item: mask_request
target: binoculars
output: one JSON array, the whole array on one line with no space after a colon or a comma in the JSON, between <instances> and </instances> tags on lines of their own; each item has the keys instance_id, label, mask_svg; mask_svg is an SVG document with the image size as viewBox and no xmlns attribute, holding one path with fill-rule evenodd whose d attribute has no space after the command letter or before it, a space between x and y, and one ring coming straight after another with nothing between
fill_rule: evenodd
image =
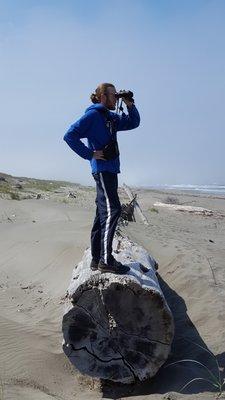
<instances>
[{"instance_id":1,"label":"binoculars","mask_svg":"<svg viewBox=\"0 0 225 400\"><path fill-rule=\"evenodd\" d=\"M121 90L120 91L116 93L116 99L119 100L121 98L125 98L125 99L130 101L133 102L134 102L133 96L133 92L129 91Z\"/></svg>"}]
</instances>

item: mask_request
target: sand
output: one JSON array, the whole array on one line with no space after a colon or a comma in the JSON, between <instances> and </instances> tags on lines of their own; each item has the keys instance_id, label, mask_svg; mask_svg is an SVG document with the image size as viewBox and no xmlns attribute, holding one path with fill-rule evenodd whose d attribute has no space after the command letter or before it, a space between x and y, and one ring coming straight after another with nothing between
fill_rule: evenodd
<instances>
[{"instance_id":1,"label":"sand","mask_svg":"<svg viewBox=\"0 0 225 400\"><path fill-rule=\"evenodd\" d=\"M60 202L58 197L19 200L0 199L0 355L0 399L21 400L40 400L61 399L65 400L110 398L115 399L200 399L214 399L218 390L202 381L198 381L187 389L184 394L179 393L180 388L190 379L198 377L209 377L195 364L181 364L161 369L154 379L145 383L127 386L95 381L78 373L71 365L62 351L61 323L64 306L64 297L71 278L72 269L80 260L84 251L89 245L90 231L95 211L94 204L94 191L88 188L83 197L71 198L69 202ZM224 310L225 298L225 218L220 214L225 214L225 199L208 196L178 193L173 193L179 204L206 207L216 212L214 216L204 216L166 209L154 210L153 204L157 201L165 201L168 193L155 191L137 190L139 202L149 221L149 227L140 222L132 223L122 229L125 234L145 248L159 261L159 279L174 316L176 328L175 338L169 362L186 358L191 358L205 363L210 369L215 367L215 360L190 340L209 349L216 355L222 371L225 365L225 314Z\"/></svg>"}]
</instances>

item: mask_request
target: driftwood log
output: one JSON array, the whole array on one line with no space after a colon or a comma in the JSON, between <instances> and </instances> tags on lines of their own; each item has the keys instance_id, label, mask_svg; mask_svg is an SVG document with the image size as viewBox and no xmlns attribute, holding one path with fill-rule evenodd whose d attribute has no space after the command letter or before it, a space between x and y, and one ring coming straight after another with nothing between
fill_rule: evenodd
<instances>
[{"instance_id":1,"label":"driftwood log","mask_svg":"<svg viewBox=\"0 0 225 400\"><path fill-rule=\"evenodd\" d=\"M181 211L186 212L184 211L191 213L199 215L211 216L213 215L213 211L209 209L203 208L201 207L187 206L176 204L170 204L159 202L157 202L152 206L157 207L162 207L172 209L177 211Z\"/></svg>"},{"instance_id":2,"label":"driftwood log","mask_svg":"<svg viewBox=\"0 0 225 400\"><path fill-rule=\"evenodd\" d=\"M73 365L81 372L90 376L125 383L132 383L137 379L142 380L154 376L160 367L166 360L169 354L174 332L173 317L158 283L155 268L157 264L153 258L141 247L133 243L127 238L115 238L113 244L115 257L121 262L130 266L130 271L125 275L117 275L110 273L102 273L90 270L91 253L89 248L85 251L82 261L74 268L72 279L67 292L66 307L62 325L64 339L63 344L63 350Z\"/></svg>"}]
</instances>

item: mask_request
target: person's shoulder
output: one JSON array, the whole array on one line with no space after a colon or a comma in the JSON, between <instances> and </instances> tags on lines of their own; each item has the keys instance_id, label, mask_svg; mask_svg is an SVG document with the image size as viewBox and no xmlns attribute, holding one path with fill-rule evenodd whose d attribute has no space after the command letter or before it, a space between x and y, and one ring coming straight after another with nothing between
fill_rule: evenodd
<instances>
[{"instance_id":1,"label":"person's shoulder","mask_svg":"<svg viewBox=\"0 0 225 400\"><path fill-rule=\"evenodd\" d=\"M85 116L95 116L99 113L95 110L94 109L90 110L85 111L84 117Z\"/></svg>"},{"instance_id":2,"label":"person's shoulder","mask_svg":"<svg viewBox=\"0 0 225 400\"><path fill-rule=\"evenodd\" d=\"M101 112L102 112L106 109L105 108L102 104L98 103L97 104L93 104L86 109L85 112L86 113L91 113L95 114Z\"/></svg>"},{"instance_id":3,"label":"person's shoulder","mask_svg":"<svg viewBox=\"0 0 225 400\"><path fill-rule=\"evenodd\" d=\"M100 109L94 105L93 105L89 107L85 110L84 117L84 118L91 119L98 119L100 114Z\"/></svg>"}]
</instances>

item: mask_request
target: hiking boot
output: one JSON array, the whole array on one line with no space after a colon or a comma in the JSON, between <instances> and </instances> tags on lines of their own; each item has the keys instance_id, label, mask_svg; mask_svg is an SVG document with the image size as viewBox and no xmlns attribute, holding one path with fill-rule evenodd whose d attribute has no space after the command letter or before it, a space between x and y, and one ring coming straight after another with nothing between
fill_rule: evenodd
<instances>
[{"instance_id":1,"label":"hiking boot","mask_svg":"<svg viewBox=\"0 0 225 400\"><path fill-rule=\"evenodd\" d=\"M119 268L123 266L123 264L115 259L113 255L111 255L110 262L109 264L115 267Z\"/></svg>"},{"instance_id":2,"label":"hiking boot","mask_svg":"<svg viewBox=\"0 0 225 400\"><path fill-rule=\"evenodd\" d=\"M127 266L122 264L114 259L113 262L108 263L110 264L103 263L105 262L100 261L98 265L98 270L102 273L106 273L106 272L118 274L123 275L121 274L125 274L131 269Z\"/></svg>"},{"instance_id":3,"label":"hiking boot","mask_svg":"<svg viewBox=\"0 0 225 400\"><path fill-rule=\"evenodd\" d=\"M98 270L98 264L100 263L92 258L91 265L90 263L90 268L93 272L94 271Z\"/></svg>"}]
</instances>

